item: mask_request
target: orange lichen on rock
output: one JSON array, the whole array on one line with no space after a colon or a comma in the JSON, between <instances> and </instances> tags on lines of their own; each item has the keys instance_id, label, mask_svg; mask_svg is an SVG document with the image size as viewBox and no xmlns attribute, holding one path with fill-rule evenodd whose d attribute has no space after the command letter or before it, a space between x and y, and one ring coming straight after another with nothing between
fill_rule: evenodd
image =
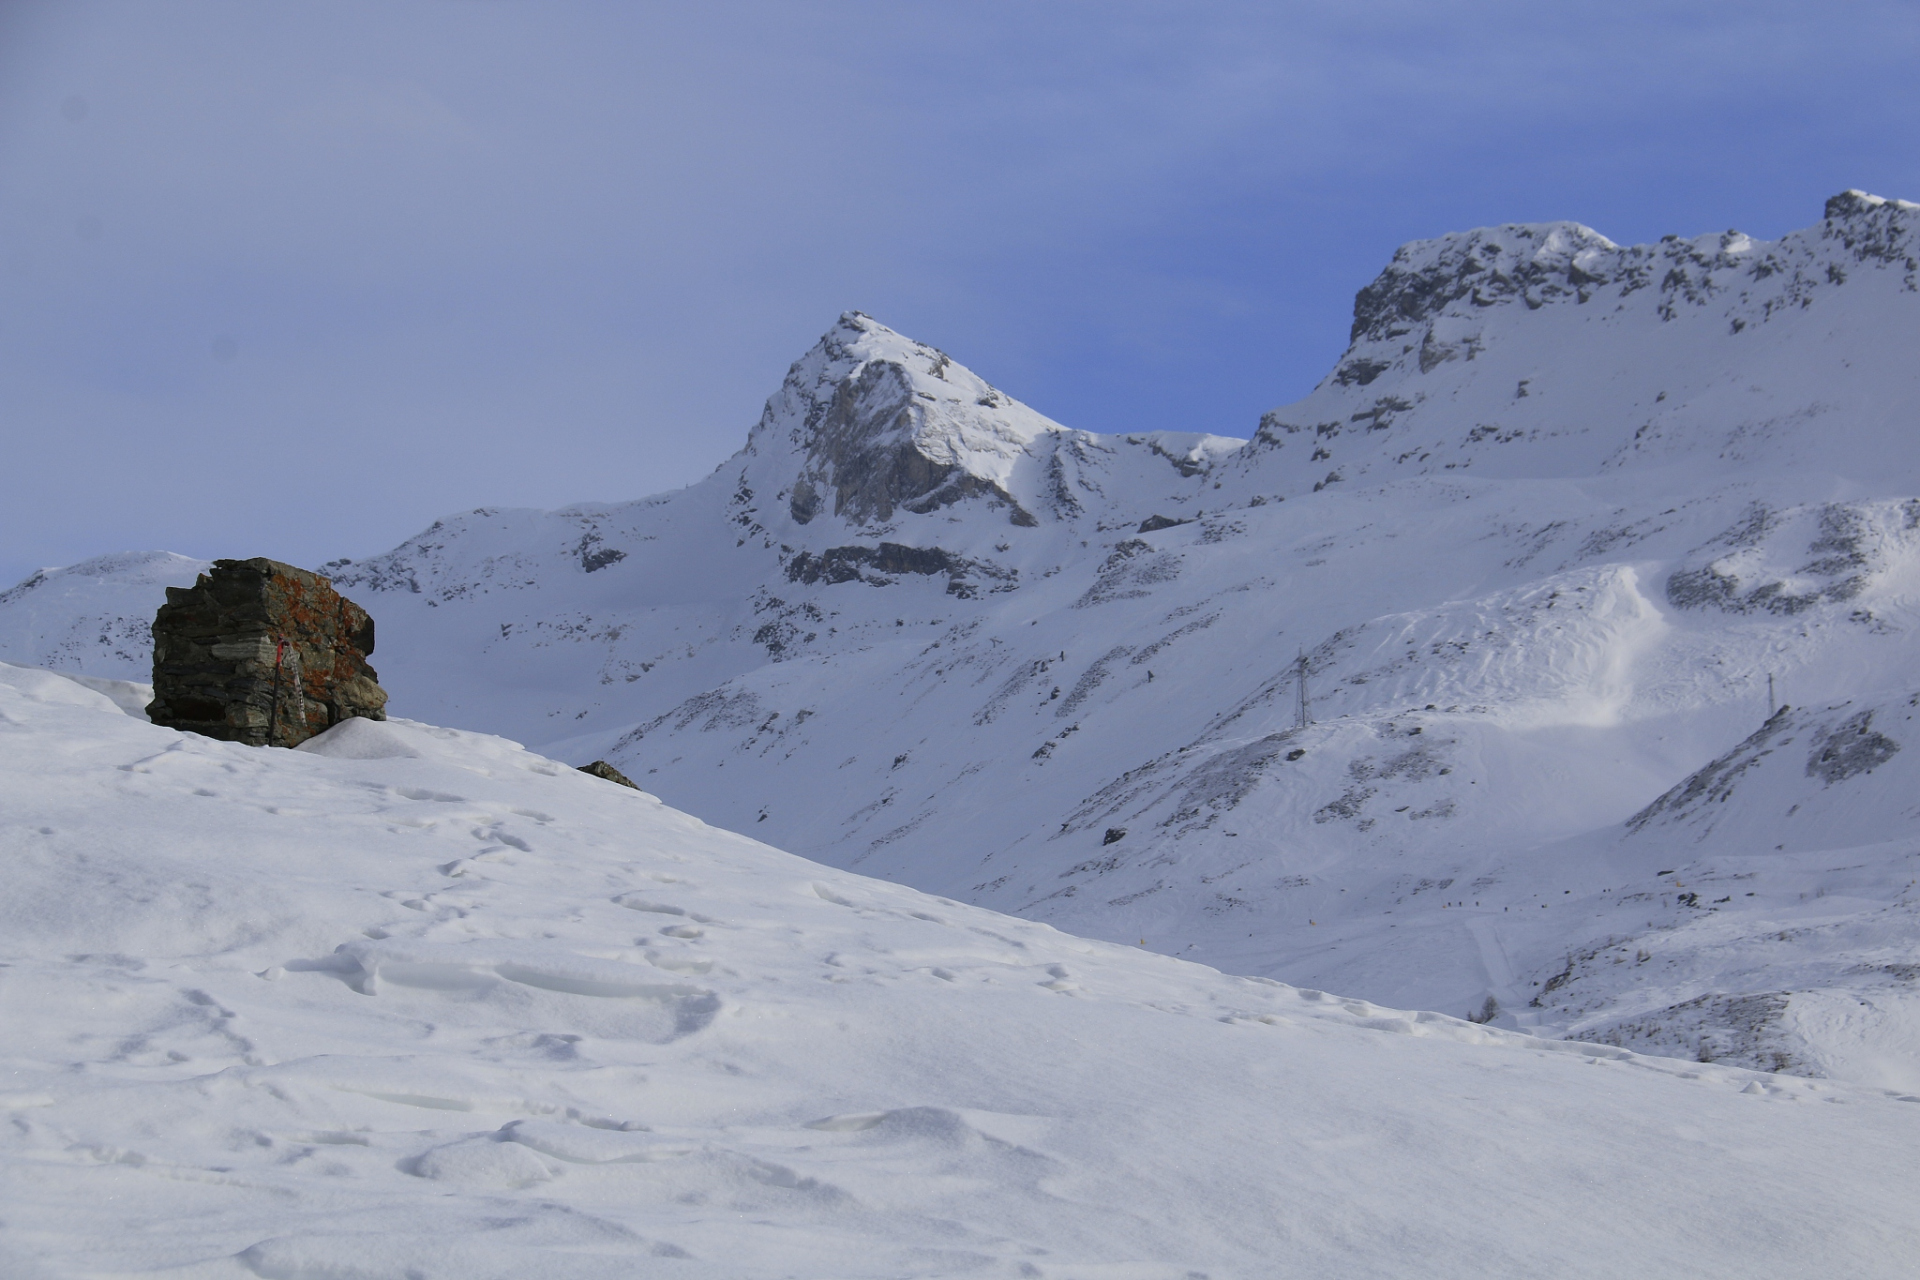
<instances>
[{"instance_id":1,"label":"orange lichen on rock","mask_svg":"<svg viewBox=\"0 0 1920 1280\"><path fill-rule=\"evenodd\" d=\"M329 578L264 558L219 561L190 588L170 588L153 624L155 697L147 711L153 722L229 741L291 747L352 716L384 720L387 697L366 659L374 648L374 625L367 612L334 591Z\"/></svg>"}]
</instances>

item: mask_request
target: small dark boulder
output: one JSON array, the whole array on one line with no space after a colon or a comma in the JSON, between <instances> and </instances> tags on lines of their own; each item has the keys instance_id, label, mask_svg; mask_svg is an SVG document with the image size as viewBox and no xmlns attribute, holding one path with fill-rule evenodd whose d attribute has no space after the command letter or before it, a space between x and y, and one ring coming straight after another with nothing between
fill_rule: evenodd
<instances>
[{"instance_id":1,"label":"small dark boulder","mask_svg":"<svg viewBox=\"0 0 1920 1280\"><path fill-rule=\"evenodd\" d=\"M245 560L219 560L189 588L170 588L153 624L155 697L146 710L153 723L249 745L291 747L351 717L385 719L386 694L366 660L374 647L374 623L364 609L334 592L329 578L262 557Z\"/></svg>"},{"instance_id":2,"label":"small dark boulder","mask_svg":"<svg viewBox=\"0 0 1920 1280\"><path fill-rule=\"evenodd\" d=\"M1142 522L1138 528L1138 533L1148 533L1185 524L1191 520L1170 518L1163 515L1155 514Z\"/></svg>"},{"instance_id":3,"label":"small dark boulder","mask_svg":"<svg viewBox=\"0 0 1920 1280\"><path fill-rule=\"evenodd\" d=\"M1105 832L1102 842L1103 846L1112 844L1124 839L1127 833L1126 828L1108 828Z\"/></svg>"},{"instance_id":4,"label":"small dark boulder","mask_svg":"<svg viewBox=\"0 0 1920 1280\"><path fill-rule=\"evenodd\" d=\"M604 780L637 790L641 789L624 774L604 760L597 760L586 765L578 767L579 771Z\"/></svg>"}]
</instances>

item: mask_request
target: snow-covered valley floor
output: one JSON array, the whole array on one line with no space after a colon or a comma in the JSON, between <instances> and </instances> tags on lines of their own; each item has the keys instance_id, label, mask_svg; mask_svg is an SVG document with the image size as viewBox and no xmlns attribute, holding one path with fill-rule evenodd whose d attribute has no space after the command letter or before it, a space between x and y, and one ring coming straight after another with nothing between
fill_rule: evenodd
<instances>
[{"instance_id":1,"label":"snow-covered valley floor","mask_svg":"<svg viewBox=\"0 0 1920 1280\"><path fill-rule=\"evenodd\" d=\"M1907 1276L1920 1249L1920 1096L1531 1037L1218 972L805 862L494 738L407 722L349 722L299 751L258 750L159 729L124 713L109 695L50 673L0 666L0 1276L408 1280L571 1277L1037 1277L1136 1280L1242 1276Z\"/></svg>"}]
</instances>

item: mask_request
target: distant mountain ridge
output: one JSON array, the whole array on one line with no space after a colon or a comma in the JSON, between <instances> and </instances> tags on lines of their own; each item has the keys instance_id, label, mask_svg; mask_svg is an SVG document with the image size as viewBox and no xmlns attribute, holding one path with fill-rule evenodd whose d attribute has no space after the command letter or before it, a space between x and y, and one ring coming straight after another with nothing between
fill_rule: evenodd
<instances>
[{"instance_id":1,"label":"distant mountain ridge","mask_svg":"<svg viewBox=\"0 0 1920 1280\"><path fill-rule=\"evenodd\" d=\"M1903 848L1920 810L1903 800L1905 701L1920 684L1920 382L1917 205L1843 192L1816 226L1767 244L1732 232L1625 249L1574 223L1489 228L1407 245L1356 300L1352 346L1309 397L1266 414L1247 440L1173 432L1100 435L1045 419L934 349L849 312L793 367L740 451L698 485L638 502L451 516L386 555L325 568L381 622L380 668L398 714L502 733L576 760L603 756L675 806L808 856L1077 930L1393 1004L1496 1012L1508 1024L1813 1071L1919 1080L1920 940ZM1828 866L1851 865L1815 831L1770 851L1718 844L1689 822L1629 821L1775 720L1768 688L1790 704L1796 753L1865 715L1893 748L1856 773L1797 763L1760 790L1733 777L1715 830L1788 830L1787 806L1847 812L1848 848L1874 846L1840 898L1820 890ZM15 619L48 589L28 581L0 602L0 657L118 675L127 646L34 650ZM1819 1012L1843 998L1874 1009L1850 1022ZM1691 888L1748 874L1737 895Z\"/></svg>"}]
</instances>

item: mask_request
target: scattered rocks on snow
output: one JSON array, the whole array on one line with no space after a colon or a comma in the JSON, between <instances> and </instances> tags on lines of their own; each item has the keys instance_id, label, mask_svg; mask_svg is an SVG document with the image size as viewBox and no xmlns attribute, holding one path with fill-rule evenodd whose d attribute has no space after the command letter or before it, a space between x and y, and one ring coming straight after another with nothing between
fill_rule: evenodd
<instances>
[{"instance_id":1,"label":"scattered rocks on snow","mask_svg":"<svg viewBox=\"0 0 1920 1280\"><path fill-rule=\"evenodd\" d=\"M1824 730L1817 735L1806 768L1807 776L1820 778L1829 785L1872 770L1885 763L1900 750L1900 743L1870 728L1874 710L1866 709L1839 725Z\"/></svg>"},{"instance_id":2,"label":"scattered rocks on snow","mask_svg":"<svg viewBox=\"0 0 1920 1280\"><path fill-rule=\"evenodd\" d=\"M362 608L335 592L329 578L262 557L245 560L219 560L189 588L170 587L153 623L155 698L146 710L153 723L247 744L292 747L350 717L385 719L386 694L366 660L374 646L374 622Z\"/></svg>"}]
</instances>

